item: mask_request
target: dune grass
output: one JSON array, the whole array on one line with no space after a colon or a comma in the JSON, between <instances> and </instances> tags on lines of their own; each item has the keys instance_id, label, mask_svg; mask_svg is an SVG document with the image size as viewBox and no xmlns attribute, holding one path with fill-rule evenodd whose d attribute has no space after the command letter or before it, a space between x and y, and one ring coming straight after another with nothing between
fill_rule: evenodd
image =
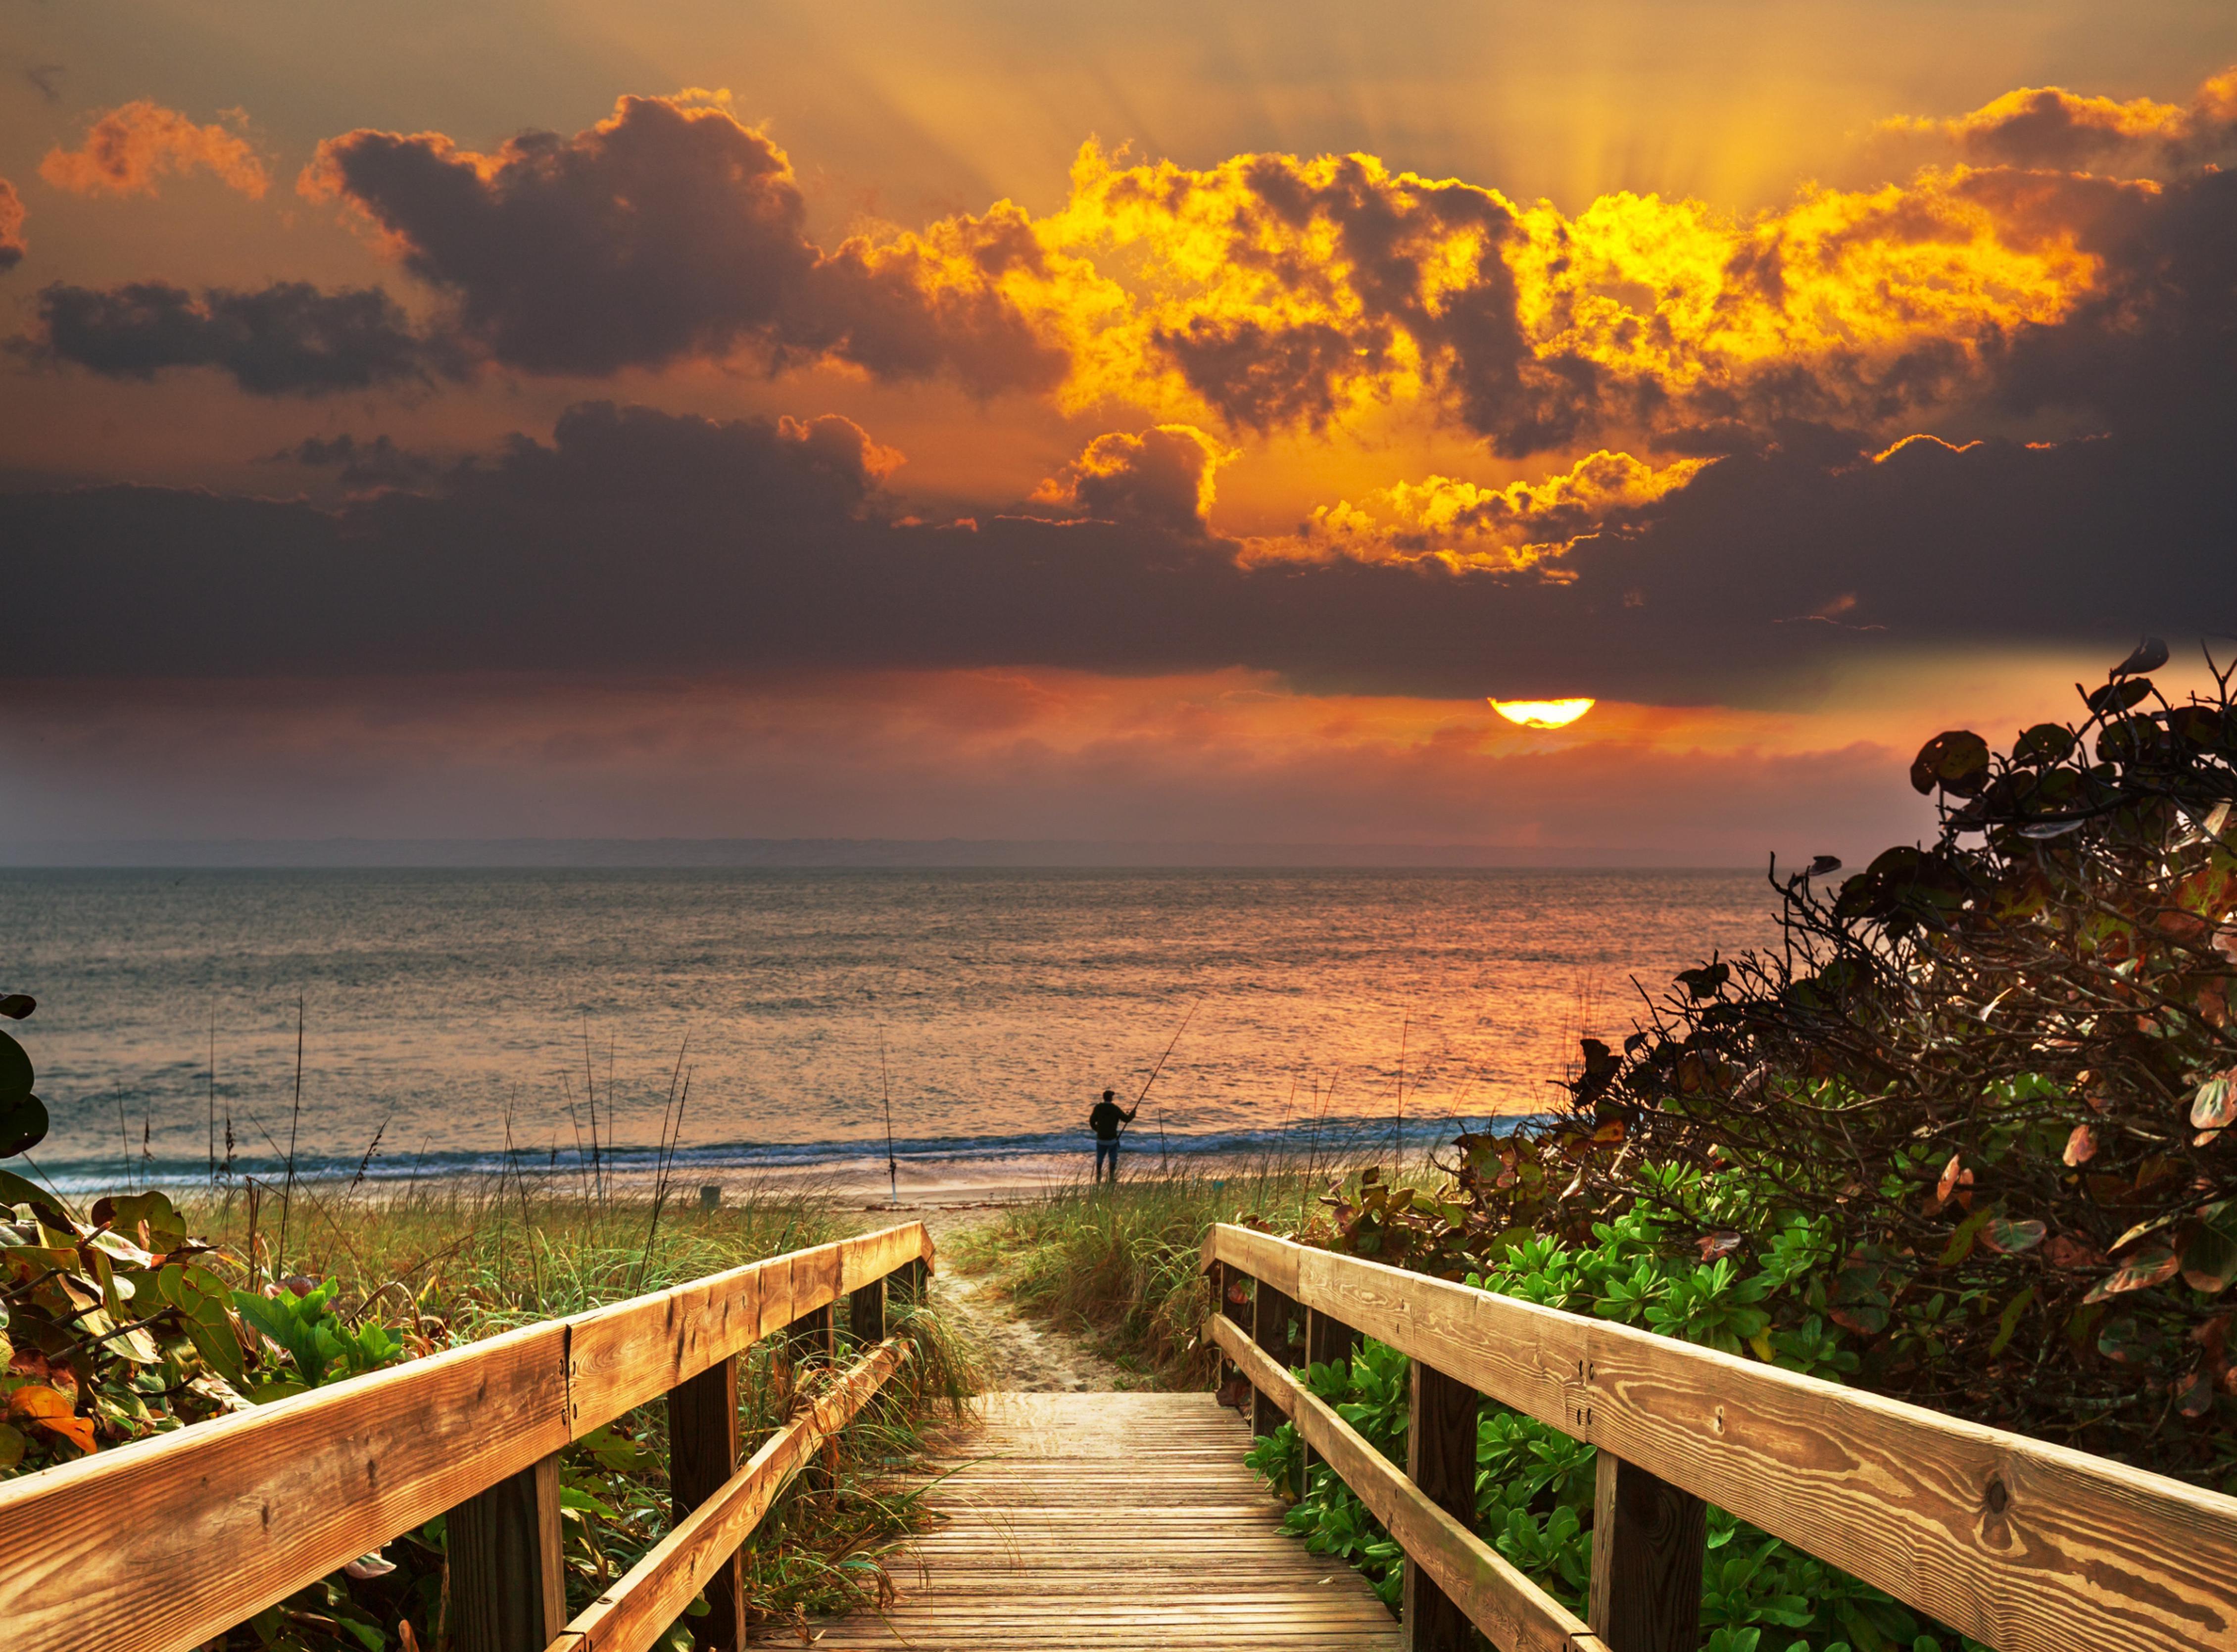
<instances>
[{"instance_id":1,"label":"dune grass","mask_svg":"<svg viewBox=\"0 0 2237 1652\"><path fill-rule=\"evenodd\" d=\"M1211 1225L1256 1218L1283 1231L1298 1224L1340 1168L1277 1157L1218 1172L1199 1169L1123 1179L1115 1187L1081 1182L1039 1199L1008 1206L947 1242L954 1260L970 1272L987 1274L1022 1310L1045 1318L1151 1386L1170 1391L1210 1387L1216 1354L1201 1335L1209 1300L1199 1271L1201 1242Z\"/></svg>"}]
</instances>

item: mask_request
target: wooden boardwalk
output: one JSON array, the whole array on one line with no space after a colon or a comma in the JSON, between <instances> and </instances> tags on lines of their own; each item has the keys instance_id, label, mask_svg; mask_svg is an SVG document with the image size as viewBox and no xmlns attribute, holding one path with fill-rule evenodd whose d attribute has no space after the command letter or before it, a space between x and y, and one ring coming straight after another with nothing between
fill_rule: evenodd
<instances>
[{"instance_id":1,"label":"wooden boardwalk","mask_svg":"<svg viewBox=\"0 0 2237 1652\"><path fill-rule=\"evenodd\" d=\"M882 1620L865 1614L820 1626L819 1652L997 1648L1087 1648L1196 1652L1198 1649L1310 1647L1329 1652L1396 1652L1401 1630L1358 1575L1341 1561L1311 1555L1280 1530L1280 1506L1242 1464L1249 1432L1207 1394L992 1394L980 1402L984 1425L952 1428L934 1439L933 1471L954 1470L931 1495L939 1519L889 1559L901 1598Z\"/></svg>"}]
</instances>

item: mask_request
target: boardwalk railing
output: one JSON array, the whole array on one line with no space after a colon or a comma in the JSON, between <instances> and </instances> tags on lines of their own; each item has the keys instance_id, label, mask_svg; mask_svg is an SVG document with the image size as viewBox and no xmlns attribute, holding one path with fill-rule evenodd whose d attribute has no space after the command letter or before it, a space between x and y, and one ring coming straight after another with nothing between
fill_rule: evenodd
<instances>
[{"instance_id":1,"label":"boardwalk railing","mask_svg":"<svg viewBox=\"0 0 2237 1652\"><path fill-rule=\"evenodd\" d=\"M1466 1649L1470 1622L1507 1652L1693 1652L1699 1644L1706 1499L2001 1652L2227 1652L2237 1646L2237 1501L2091 1456L1698 1346L1222 1225L1204 1246L1215 1293L1211 1335L1254 1388L1254 1430L1267 1432L1283 1417L1404 1547L1408 1643L1421 1652ZM1482 1395L1599 1448L1588 1623L1579 1620L1473 1534L1478 1398ZM1290 1365L1342 1358L1363 1333L1413 1358L1408 1467L1402 1472L1290 1374Z\"/></svg>"},{"instance_id":2,"label":"boardwalk railing","mask_svg":"<svg viewBox=\"0 0 2237 1652\"><path fill-rule=\"evenodd\" d=\"M914 1292L934 1254L921 1224L912 1223L762 1261L591 1312L535 1326L0 1483L0 1652L163 1652L197 1646L399 1535L446 1514L451 1643L461 1652L636 1652L652 1644L703 1588L714 1610L694 1623L700 1644L734 1644L743 1620L739 1548L788 1481L900 1365L907 1349L884 1333L887 1279ZM558 1454L571 1442L663 1394L668 1398L674 1530L610 1589L571 1622L564 1608ZM737 1392L739 1356L762 1338L782 1332L795 1359L836 1358L833 1309L843 1296L860 1360L740 1466Z\"/></svg>"}]
</instances>

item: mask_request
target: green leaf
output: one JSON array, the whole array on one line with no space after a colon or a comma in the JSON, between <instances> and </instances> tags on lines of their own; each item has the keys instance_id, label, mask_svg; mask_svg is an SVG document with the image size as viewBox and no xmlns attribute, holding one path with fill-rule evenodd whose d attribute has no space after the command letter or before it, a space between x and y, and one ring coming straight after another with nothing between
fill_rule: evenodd
<instances>
[{"instance_id":1,"label":"green leaf","mask_svg":"<svg viewBox=\"0 0 2237 1652\"><path fill-rule=\"evenodd\" d=\"M2016 1254L2032 1248L2042 1241L2047 1232L2046 1224L2040 1220L2011 1221L1999 1218L1991 1220L1982 1232L1982 1242L1990 1250L1999 1254Z\"/></svg>"},{"instance_id":2,"label":"green leaf","mask_svg":"<svg viewBox=\"0 0 2237 1652\"><path fill-rule=\"evenodd\" d=\"M1937 736L1921 749L1910 770L1910 777L1915 790L1923 795L1930 794L1937 788L1954 795L1969 797L1977 795L1987 783L1990 770L1990 750L1984 739L1969 730L1950 730Z\"/></svg>"},{"instance_id":3,"label":"green leaf","mask_svg":"<svg viewBox=\"0 0 2237 1652\"><path fill-rule=\"evenodd\" d=\"M2025 1288L2007 1305L1999 1318L1997 1332L1990 1350L1990 1358L2001 1355L2010 1342L2026 1310L2034 1300L2035 1289L2031 1285Z\"/></svg>"},{"instance_id":4,"label":"green leaf","mask_svg":"<svg viewBox=\"0 0 2237 1652\"><path fill-rule=\"evenodd\" d=\"M2181 1250L2181 1269L2185 1282L2195 1290L2210 1296L2219 1294L2237 1281L2237 1199L2225 1199L2210 1204L2199 1211L2200 1222Z\"/></svg>"},{"instance_id":5,"label":"green leaf","mask_svg":"<svg viewBox=\"0 0 2237 1652\"><path fill-rule=\"evenodd\" d=\"M2192 1127L2202 1130L2225 1128L2237 1120L2237 1068L2207 1080L2197 1089L2189 1116Z\"/></svg>"},{"instance_id":6,"label":"green leaf","mask_svg":"<svg viewBox=\"0 0 2237 1652\"><path fill-rule=\"evenodd\" d=\"M1970 1254L1981 1231L1994 1218L1994 1206L1984 1206L1970 1214L1954 1231L1950 1239L1938 1259L1939 1266L1952 1266L1962 1261Z\"/></svg>"}]
</instances>

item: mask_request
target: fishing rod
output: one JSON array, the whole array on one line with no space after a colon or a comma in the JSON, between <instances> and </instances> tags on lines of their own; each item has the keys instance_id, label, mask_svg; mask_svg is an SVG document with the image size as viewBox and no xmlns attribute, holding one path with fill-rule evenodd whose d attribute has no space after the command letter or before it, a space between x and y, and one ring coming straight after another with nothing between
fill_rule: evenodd
<instances>
[{"instance_id":1,"label":"fishing rod","mask_svg":"<svg viewBox=\"0 0 2237 1652\"><path fill-rule=\"evenodd\" d=\"M1138 1094L1133 1112L1138 1113L1156 1080L1178 1042L1204 1001L1200 996L1191 1007ZM1164 1154L1164 1132L1161 1114L1160 1120L1161 1168ZM1119 1135L1123 1135L1131 1118L1120 1125Z\"/></svg>"},{"instance_id":2,"label":"fishing rod","mask_svg":"<svg viewBox=\"0 0 2237 1652\"><path fill-rule=\"evenodd\" d=\"M897 1165L894 1151L890 1100L890 1085L887 1058L887 1044L885 1030L881 1025L881 1070L884 1097L886 1131L888 1139L890 1202L898 1207Z\"/></svg>"}]
</instances>

